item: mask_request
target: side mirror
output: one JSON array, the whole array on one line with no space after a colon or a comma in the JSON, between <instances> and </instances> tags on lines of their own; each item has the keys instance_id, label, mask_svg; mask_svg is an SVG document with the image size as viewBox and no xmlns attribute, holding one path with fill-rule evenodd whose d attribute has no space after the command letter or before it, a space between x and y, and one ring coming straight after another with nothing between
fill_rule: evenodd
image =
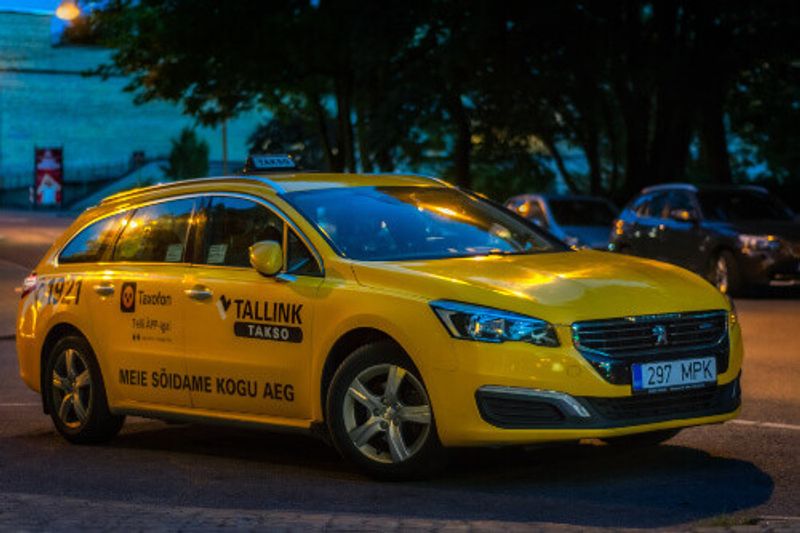
<instances>
[{"instance_id":1,"label":"side mirror","mask_svg":"<svg viewBox=\"0 0 800 533\"><path fill-rule=\"evenodd\" d=\"M281 246L277 241L267 241L255 242L249 249L249 254L250 262L254 269L263 275L271 277L279 273L283 266L283 252Z\"/></svg>"},{"instance_id":2,"label":"side mirror","mask_svg":"<svg viewBox=\"0 0 800 533\"><path fill-rule=\"evenodd\" d=\"M682 222L688 222L693 223L697 222L697 218L694 212L686 209L675 209L668 212L671 219Z\"/></svg>"}]
</instances>

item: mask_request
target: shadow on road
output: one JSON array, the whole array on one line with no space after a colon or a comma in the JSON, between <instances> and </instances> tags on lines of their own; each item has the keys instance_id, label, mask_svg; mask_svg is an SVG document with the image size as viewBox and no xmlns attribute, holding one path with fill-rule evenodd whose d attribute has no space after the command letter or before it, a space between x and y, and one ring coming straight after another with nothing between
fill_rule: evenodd
<instances>
[{"instance_id":1,"label":"shadow on road","mask_svg":"<svg viewBox=\"0 0 800 533\"><path fill-rule=\"evenodd\" d=\"M52 434L28 434L10 440L25 440L24 449L43 449L35 464L24 467L13 460L2 466L8 473L5 490L56 495L59 487L69 487L68 496L171 505L187 505L219 509L254 509L403 516L409 518L553 522L584 526L651 527L676 525L752 508L767 501L773 490L773 479L750 462L713 456L703 451L667 444L657 448L631 451L590 444L570 444L529 449L463 450L452 453L450 464L440 476L424 483L376 483L353 472L329 446L308 437L204 426L165 426L157 422L136 423L108 446L89 448L68 445ZM9 457L9 450L0 440L0 457ZM75 483L75 473L80 472L81 483Z\"/></svg>"},{"instance_id":2,"label":"shadow on road","mask_svg":"<svg viewBox=\"0 0 800 533\"><path fill-rule=\"evenodd\" d=\"M800 299L800 287L792 286L788 287L767 287L759 289L751 289L741 297L742 299L761 300L793 300ZM737 301L741 298L737 297Z\"/></svg>"}]
</instances>

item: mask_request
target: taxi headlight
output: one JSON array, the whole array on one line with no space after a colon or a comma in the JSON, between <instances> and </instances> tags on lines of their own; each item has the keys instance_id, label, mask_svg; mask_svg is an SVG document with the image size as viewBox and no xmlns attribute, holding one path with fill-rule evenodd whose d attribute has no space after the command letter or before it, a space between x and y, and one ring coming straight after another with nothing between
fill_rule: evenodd
<instances>
[{"instance_id":1,"label":"taxi headlight","mask_svg":"<svg viewBox=\"0 0 800 533\"><path fill-rule=\"evenodd\" d=\"M559 346L559 342L555 330L551 324L543 320L510 312L451 301L439 300L429 304L453 337L461 339L495 343L501 343L507 341L514 341L525 342L540 346L552 347Z\"/></svg>"}]
</instances>

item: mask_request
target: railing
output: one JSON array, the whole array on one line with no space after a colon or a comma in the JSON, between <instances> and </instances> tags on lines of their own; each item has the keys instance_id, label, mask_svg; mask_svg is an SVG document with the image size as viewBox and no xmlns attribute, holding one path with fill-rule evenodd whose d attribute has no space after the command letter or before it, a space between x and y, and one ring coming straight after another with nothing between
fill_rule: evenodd
<instances>
[{"instance_id":1,"label":"railing","mask_svg":"<svg viewBox=\"0 0 800 533\"><path fill-rule=\"evenodd\" d=\"M124 175L135 169L129 162L123 162L103 165L95 165L75 167L66 166L64 170L64 179L66 184L80 184L106 180ZM9 190L22 188L26 188L33 185L34 175L33 164L29 170L20 170L9 172L4 172L0 174L0 190Z\"/></svg>"}]
</instances>

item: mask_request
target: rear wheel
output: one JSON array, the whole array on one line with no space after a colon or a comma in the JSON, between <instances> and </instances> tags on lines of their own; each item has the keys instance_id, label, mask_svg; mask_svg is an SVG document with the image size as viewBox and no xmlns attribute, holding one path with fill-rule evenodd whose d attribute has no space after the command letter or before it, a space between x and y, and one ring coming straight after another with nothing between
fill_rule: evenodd
<instances>
[{"instance_id":1,"label":"rear wheel","mask_svg":"<svg viewBox=\"0 0 800 533\"><path fill-rule=\"evenodd\" d=\"M735 257L730 251L722 250L713 259L710 270L710 280L720 291L731 296L739 294L743 287L740 271Z\"/></svg>"},{"instance_id":2,"label":"rear wheel","mask_svg":"<svg viewBox=\"0 0 800 533\"><path fill-rule=\"evenodd\" d=\"M102 376L93 352L88 342L80 336L68 336L59 340L52 349L46 361L43 395L49 412L56 428L63 437L72 443L85 444L104 442L114 437L120 430L124 422L124 417L111 414L108 407Z\"/></svg>"},{"instance_id":3,"label":"rear wheel","mask_svg":"<svg viewBox=\"0 0 800 533\"><path fill-rule=\"evenodd\" d=\"M623 447L630 447L632 448L656 446L676 436L682 429L670 429L664 430L656 431L603 439L608 445Z\"/></svg>"},{"instance_id":4,"label":"rear wheel","mask_svg":"<svg viewBox=\"0 0 800 533\"><path fill-rule=\"evenodd\" d=\"M391 342L383 341L361 347L348 357L335 374L327 398L327 419L333 442L342 455L374 477L397 480L425 477L443 465L443 451L437 435L431 403L418 371L399 347Z\"/></svg>"}]
</instances>

